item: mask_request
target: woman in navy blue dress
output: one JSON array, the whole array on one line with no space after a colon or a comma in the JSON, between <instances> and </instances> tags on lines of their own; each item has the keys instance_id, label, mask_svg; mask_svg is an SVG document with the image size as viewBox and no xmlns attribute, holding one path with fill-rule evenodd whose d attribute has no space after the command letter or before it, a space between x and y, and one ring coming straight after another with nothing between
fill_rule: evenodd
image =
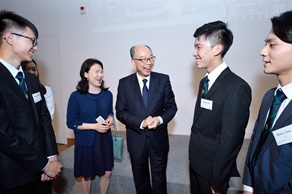
<instances>
[{"instance_id":1,"label":"woman in navy blue dress","mask_svg":"<svg viewBox=\"0 0 292 194\"><path fill-rule=\"evenodd\" d=\"M84 61L81 67L80 74L81 80L79 81L75 91L70 96L67 108L67 124L68 128L73 129L75 136L74 172L74 177L82 177L81 181L82 189L84 194L90 194L91 181L97 174L100 178L100 193L104 194L107 192L114 163L113 158L113 144L111 131L110 129L113 124L113 98L112 94L108 89L104 87L104 82L103 65L99 60L90 58ZM105 121L96 120L100 115Z\"/></svg>"}]
</instances>

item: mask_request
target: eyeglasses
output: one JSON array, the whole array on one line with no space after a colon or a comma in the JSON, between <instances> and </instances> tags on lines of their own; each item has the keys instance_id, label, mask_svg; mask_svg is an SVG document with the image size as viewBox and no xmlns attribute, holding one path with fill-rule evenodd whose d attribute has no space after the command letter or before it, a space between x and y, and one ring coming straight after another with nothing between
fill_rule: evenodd
<instances>
[{"instance_id":1,"label":"eyeglasses","mask_svg":"<svg viewBox=\"0 0 292 194\"><path fill-rule=\"evenodd\" d=\"M11 34L25 38L30 39L32 41L33 47L37 46L38 42L37 44L37 39L35 38L29 37L21 34L15 33L11 33Z\"/></svg>"},{"instance_id":2,"label":"eyeglasses","mask_svg":"<svg viewBox=\"0 0 292 194\"><path fill-rule=\"evenodd\" d=\"M154 62L156 57L154 56L152 56L148 58L134 59L132 60L137 60L143 63L144 64L146 64L148 61L153 62Z\"/></svg>"}]
</instances>

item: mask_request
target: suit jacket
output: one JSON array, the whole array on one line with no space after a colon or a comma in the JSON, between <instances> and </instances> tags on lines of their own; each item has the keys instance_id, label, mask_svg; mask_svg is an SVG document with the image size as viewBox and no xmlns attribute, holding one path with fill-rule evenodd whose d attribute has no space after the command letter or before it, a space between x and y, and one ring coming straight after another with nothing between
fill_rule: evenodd
<instances>
[{"instance_id":1,"label":"suit jacket","mask_svg":"<svg viewBox=\"0 0 292 194\"><path fill-rule=\"evenodd\" d=\"M239 176L236 164L236 159L243 143L245 131L249 116L249 108L251 100L251 88L246 82L235 74L227 67L218 77L204 98L213 102L212 111L201 107L201 96L203 85L203 79L201 80L195 110L193 123L191 133L189 148L189 158L192 169L201 176L211 180L212 186L217 190L222 192L226 189L228 180L233 176Z\"/></svg>"},{"instance_id":2,"label":"suit jacket","mask_svg":"<svg viewBox=\"0 0 292 194\"><path fill-rule=\"evenodd\" d=\"M277 194L292 193L292 143L277 146L275 139L272 133L269 134L266 140L262 146L262 149L257 153L257 149L260 138L261 133L263 129L266 119L267 114L274 98L275 87L266 93L263 98L256 123L255 124L248 151L246 159L245 167L244 171L243 184L250 186L254 188L254 193L259 194L269 193L270 194ZM290 102L281 114L280 116L274 124L273 131L292 124L292 116L291 112L292 108L292 103Z\"/></svg>"},{"instance_id":3,"label":"suit jacket","mask_svg":"<svg viewBox=\"0 0 292 194\"><path fill-rule=\"evenodd\" d=\"M127 143L129 154L137 157L141 156L146 140L146 131L140 129L140 125L145 118L149 116L155 117L156 116L161 116L163 120L163 124L159 125L155 130L148 130L149 138L152 146L157 155L163 156L169 152L169 144L167 126L168 122L175 116L177 109L174 96L168 75L152 72L150 80L147 109L145 108L142 97L136 73L130 75L119 80L116 108L116 115L118 120L125 124L126 128Z\"/></svg>"},{"instance_id":4,"label":"suit jacket","mask_svg":"<svg viewBox=\"0 0 292 194\"><path fill-rule=\"evenodd\" d=\"M25 79L28 89L29 101L27 101L15 79L2 63L0 63L0 146L0 188L7 190L22 185L27 184L37 179L39 179L43 169L48 161L47 157L51 155L57 155L58 153L53 128L52 128L50 115L47 109L46 105L40 84L34 75L25 72Z\"/></svg>"}]
</instances>

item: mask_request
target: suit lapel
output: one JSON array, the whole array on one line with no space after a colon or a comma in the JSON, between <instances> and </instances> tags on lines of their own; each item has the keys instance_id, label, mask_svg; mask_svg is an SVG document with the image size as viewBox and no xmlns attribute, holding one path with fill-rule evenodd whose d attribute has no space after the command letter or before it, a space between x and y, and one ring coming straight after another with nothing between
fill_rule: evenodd
<instances>
[{"instance_id":1,"label":"suit lapel","mask_svg":"<svg viewBox=\"0 0 292 194\"><path fill-rule=\"evenodd\" d=\"M1 81L6 82L8 87L13 91L22 102L22 103L27 104L27 101L21 89L15 80L15 79L6 67L1 63L0 64L0 74L3 79L1 79Z\"/></svg>"},{"instance_id":2,"label":"suit lapel","mask_svg":"<svg viewBox=\"0 0 292 194\"><path fill-rule=\"evenodd\" d=\"M291 114L292 103L290 102L284 110L278 119L275 123L274 128L273 126L272 131L275 131L287 125L285 125L285 124L288 119L292 117ZM273 142L271 141L276 141L274 140L274 136L271 131L270 133L262 147L260 154L259 152L259 157L261 156L270 145Z\"/></svg>"},{"instance_id":3,"label":"suit lapel","mask_svg":"<svg viewBox=\"0 0 292 194\"><path fill-rule=\"evenodd\" d=\"M256 128L257 132L255 134L254 141L254 145L252 149L252 153L257 152L257 150L259 146L258 144L259 144L262 132L263 129L266 121L267 114L269 110L271 105L274 98L273 93L274 95L274 91L275 90L271 91L269 95L264 99L262 100L264 101L262 105L261 106L258 121ZM261 152L255 157L257 157L263 153ZM268 140L267 138L267 140L266 143Z\"/></svg>"},{"instance_id":4,"label":"suit lapel","mask_svg":"<svg viewBox=\"0 0 292 194\"><path fill-rule=\"evenodd\" d=\"M285 108L275 123L272 129L272 131L278 130L279 129L287 125L288 124L286 124L289 119L292 120L291 112L292 106L292 102L289 102L289 103ZM264 124L266 119L267 113L272 103L274 96L275 95L270 95L265 107L263 111L264 115L263 113L261 120L261 124L260 129L263 129ZM273 136L272 132L271 132L264 143L259 153L258 158L262 157L261 156L266 150L274 140L274 136ZM258 143L261 134L261 130L259 130L259 132L257 134L257 141ZM272 94L274 94L274 91L276 90L273 90ZM255 144L257 145L259 143Z\"/></svg>"},{"instance_id":5,"label":"suit lapel","mask_svg":"<svg viewBox=\"0 0 292 194\"><path fill-rule=\"evenodd\" d=\"M15 80L15 79L6 67L1 63L0 64L0 77L1 82L5 82L7 86L8 87L4 89L7 90L11 90L13 94L14 93L15 93L15 97L10 96L12 97L10 98L16 99L19 101L27 112L27 114L33 114L34 112L34 119L35 117L37 121L38 120L36 107L35 106L33 103L33 100L31 92L32 90L29 83L32 82L27 75L25 71L25 80L28 88L29 102L29 104L27 100L21 89ZM33 111L32 113L30 106L30 102L33 109Z\"/></svg>"},{"instance_id":6,"label":"suit lapel","mask_svg":"<svg viewBox=\"0 0 292 194\"><path fill-rule=\"evenodd\" d=\"M30 76L28 76L29 73L24 72L25 74L25 80L27 85L29 98L29 103L31 106L33 110L34 116L34 117L36 120L36 122L38 122L38 118L39 119L37 115L38 115L38 112L34 101L33 92L32 86L37 83L34 83L35 80L32 80ZM41 99L44 100L46 99ZM39 84L38 82L37 84ZM39 90L38 92L40 92Z\"/></svg>"},{"instance_id":7,"label":"suit lapel","mask_svg":"<svg viewBox=\"0 0 292 194\"><path fill-rule=\"evenodd\" d=\"M146 107L147 111L151 105L152 101L149 99L153 99L155 95L155 92L160 90L155 89L157 88L155 87L159 87L159 86L157 77L152 71L151 76L149 87L148 101L147 108Z\"/></svg>"},{"instance_id":8,"label":"suit lapel","mask_svg":"<svg viewBox=\"0 0 292 194\"><path fill-rule=\"evenodd\" d=\"M222 71L220 75L219 75L210 89L205 97L206 98L208 99L210 97L215 93L224 80L226 76L230 73L231 73L231 71L228 67L223 71Z\"/></svg>"},{"instance_id":9,"label":"suit lapel","mask_svg":"<svg viewBox=\"0 0 292 194\"><path fill-rule=\"evenodd\" d=\"M223 82L226 76L230 73L231 73L231 71L228 67L223 71L222 71L220 75L217 78L212 86L208 92L205 97L205 99L210 99L210 97L221 87L219 87ZM196 112L197 112L195 117L195 121L199 116L203 109L204 108L200 108L201 100L201 95L202 91L203 83L204 78L203 78L200 83L200 85L198 95L196 106Z\"/></svg>"}]
</instances>

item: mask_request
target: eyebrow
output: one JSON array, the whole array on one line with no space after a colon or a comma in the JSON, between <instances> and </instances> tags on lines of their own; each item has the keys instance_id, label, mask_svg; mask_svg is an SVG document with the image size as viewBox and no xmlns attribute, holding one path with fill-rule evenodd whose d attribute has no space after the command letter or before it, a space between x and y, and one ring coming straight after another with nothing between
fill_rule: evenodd
<instances>
[{"instance_id":1,"label":"eyebrow","mask_svg":"<svg viewBox=\"0 0 292 194\"><path fill-rule=\"evenodd\" d=\"M269 39L265 39L265 41L266 43L271 42L277 40L274 38L267 38Z\"/></svg>"}]
</instances>

